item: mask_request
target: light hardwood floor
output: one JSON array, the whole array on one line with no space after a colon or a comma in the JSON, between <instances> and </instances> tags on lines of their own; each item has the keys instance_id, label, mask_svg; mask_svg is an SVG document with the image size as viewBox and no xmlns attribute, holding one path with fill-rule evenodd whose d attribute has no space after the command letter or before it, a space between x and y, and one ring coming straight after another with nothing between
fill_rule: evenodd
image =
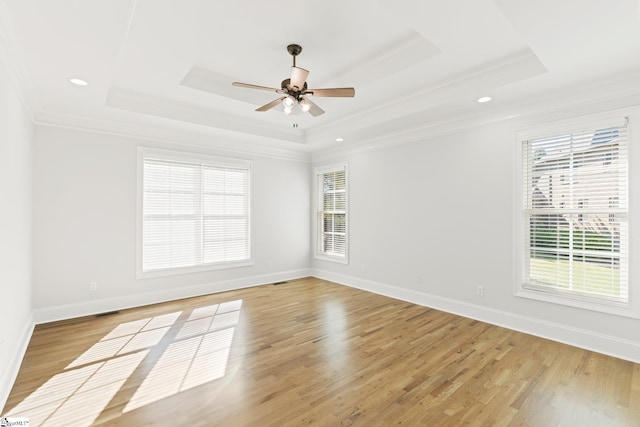
<instances>
[{"instance_id":1,"label":"light hardwood floor","mask_svg":"<svg viewBox=\"0 0 640 427\"><path fill-rule=\"evenodd\" d=\"M85 425L134 426L150 425L165 426L393 426L483 426L506 425L549 426L640 426L640 365L404 302L311 278L125 310L111 315L70 320L36 327L17 379L4 410L5 415L29 416L32 426L81 426Z\"/></svg>"}]
</instances>

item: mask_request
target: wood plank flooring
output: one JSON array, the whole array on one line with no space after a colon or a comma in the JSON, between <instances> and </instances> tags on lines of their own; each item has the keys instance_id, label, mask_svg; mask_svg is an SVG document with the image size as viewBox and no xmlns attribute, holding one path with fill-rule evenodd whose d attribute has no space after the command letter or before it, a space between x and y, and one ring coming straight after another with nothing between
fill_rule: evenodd
<instances>
[{"instance_id":1,"label":"wood plank flooring","mask_svg":"<svg viewBox=\"0 0 640 427\"><path fill-rule=\"evenodd\" d=\"M31 426L299 426L306 425L329 426L636 426L640 425L640 365L434 310L313 278L281 283L121 311L117 314L58 322L36 327L15 384L4 409L4 415L30 417Z\"/></svg>"}]
</instances>

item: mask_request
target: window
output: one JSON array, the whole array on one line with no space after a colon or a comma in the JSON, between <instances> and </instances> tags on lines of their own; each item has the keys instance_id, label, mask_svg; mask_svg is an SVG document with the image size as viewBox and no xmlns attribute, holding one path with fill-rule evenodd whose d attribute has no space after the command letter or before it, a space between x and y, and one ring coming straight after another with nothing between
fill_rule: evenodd
<instances>
[{"instance_id":1,"label":"window","mask_svg":"<svg viewBox=\"0 0 640 427\"><path fill-rule=\"evenodd\" d=\"M348 233L348 220L347 216L348 196L347 167L344 163L343 165L316 169L317 191L317 245L316 256L320 258L347 263Z\"/></svg>"},{"instance_id":2,"label":"window","mask_svg":"<svg viewBox=\"0 0 640 427\"><path fill-rule=\"evenodd\" d=\"M250 264L250 178L251 166L250 162L228 159L222 159L201 155L145 148L140 147L138 153L139 190L138 198L138 276L143 277L204 270Z\"/></svg>"},{"instance_id":3,"label":"window","mask_svg":"<svg viewBox=\"0 0 640 427\"><path fill-rule=\"evenodd\" d=\"M519 136L522 166L522 204L520 209L519 234L523 249L516 295L626 315L632 315L624 310L630 308L629 275L629 223L628 204L629 184L626 118L619 118L579 125L573 124L551 130L538 129ZM563 185L553 189L552 182L558 176ZM561 202L556 204L552 194L553 190L559 193Z\"/></svg>"}]
</instances>

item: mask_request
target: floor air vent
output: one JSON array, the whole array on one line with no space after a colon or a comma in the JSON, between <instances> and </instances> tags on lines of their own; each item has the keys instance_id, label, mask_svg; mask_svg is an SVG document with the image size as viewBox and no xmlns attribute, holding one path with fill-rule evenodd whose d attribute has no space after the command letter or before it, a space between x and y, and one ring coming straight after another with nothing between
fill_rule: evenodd
<instances>
[{"instance_id":1,"label":"floor air vent","mask_svg":"<svg viewBox=\"0 0 640 427\"><path fill-rule=\"evenodd\" d=\"M119 311L109 311L111 312L107 312L96 314L95 317L103 317L112 315L119 314Z\"/></svg>"}]
</instances>

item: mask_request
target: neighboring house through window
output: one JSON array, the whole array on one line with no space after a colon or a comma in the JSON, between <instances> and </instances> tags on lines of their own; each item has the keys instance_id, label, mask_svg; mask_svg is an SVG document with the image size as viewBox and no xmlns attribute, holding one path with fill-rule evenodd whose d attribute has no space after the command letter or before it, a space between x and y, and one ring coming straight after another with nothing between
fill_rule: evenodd
<instances>
[{"instance_id":1,"label":"neighboring house through window","mask_svg":"<svg viewBox=\"0 0 640 427\"><path fill-rule=\"evenodd\" d=\"M621 117L579 125L567 124L566 128L534 129L519 137L521 153L522 204L519 215L519 239L524 250L521 256L516 294L522 296L630 316L629 261L629 160L627 148L627 119Z\"/></svg>"}]
</instances>

